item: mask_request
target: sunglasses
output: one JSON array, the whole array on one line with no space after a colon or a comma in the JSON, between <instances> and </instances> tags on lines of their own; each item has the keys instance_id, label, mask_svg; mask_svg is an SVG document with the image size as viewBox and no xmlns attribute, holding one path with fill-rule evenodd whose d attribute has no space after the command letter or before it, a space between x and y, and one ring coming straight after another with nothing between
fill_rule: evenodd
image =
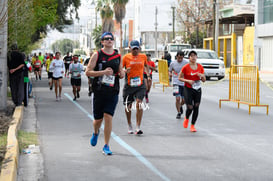
<instances>
[{"instance_id":1,"label":"sunglasses","mask_svg":"<svg viewBox=\"0 0 273 181\"><path fill-rule=\"evenodd\" d=\"M113 41L115 39L111 37L107 37L102 39L103 40L109 40Z\"/></svg>"}]
</instances>

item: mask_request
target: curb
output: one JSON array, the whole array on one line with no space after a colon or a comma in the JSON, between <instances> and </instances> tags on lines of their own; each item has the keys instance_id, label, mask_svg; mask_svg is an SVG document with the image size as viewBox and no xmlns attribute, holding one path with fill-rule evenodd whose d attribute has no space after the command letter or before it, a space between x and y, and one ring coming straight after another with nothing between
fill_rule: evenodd
<instances>
[{"instance_id":1,"label":"curb","mask_svg":"<svg viewBox=\"0 0 273 181\"><path fill-rule=\"evenodd\" d=\"M17 179L17 170L19 154L19 147L17 139L17 131L19 127L23 117L23 112L24 108L23 106L20 106L16 107L12 117L13 119L10 126L8 130L7 141L7 151L4 158L1 171L0 180L1 181L16 181Z\"/></svg>"}]
</instances>

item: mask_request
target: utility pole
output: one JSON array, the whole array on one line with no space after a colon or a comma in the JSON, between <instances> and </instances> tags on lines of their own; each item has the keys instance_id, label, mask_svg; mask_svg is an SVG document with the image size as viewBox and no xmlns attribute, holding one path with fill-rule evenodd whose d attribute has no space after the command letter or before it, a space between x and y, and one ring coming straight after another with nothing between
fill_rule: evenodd
<instances>
[{"instance_id":1,"label":"utility pole","mask_svg":"<svg viewBox=\"0 0 273 181\"><path fill-rule=\"evenodd\" d=\"M157 32L157 28L158 24L157 19L158 10L156 5L155 10L155 25L154 23L155 27L155 56L158 57L157 42L157 35L158 37Z\"/></svg>"},{"instance_id":2,"label":"utility pole","mask_svg":"<svg viewBox=\"0 0 273 181\"><path fill-rule=\"evenodd\" d=\"M215 10L216 8L216 12L215 15L216 13L215 22L215 51L218 56L218 44L219 30L219 5L217 0L216 1L216 6Z\"/></svg>"},{"instance_id":3,"label":"utility pole","mask_svg":"<svg viewBox=\"0 0 273 181\"><path fill-rule=\"evenodd\" d=\"M214 0L213 3L213 51L214 49L218 56L218 44L219 28L219 11L218 4L217 0Z\"/></svg>"},{"instance_id":4,"label":"utility pole","mask_svg":"<svg viewBox=\"0 0 273 181\"><path fill-rule=\"evenodd\" d=\"M172 12L173 20L172 24L173 26L173 40L175 40L175 6L170 7L172 8Z\"/></svg>"},{"instance_id":5,"label":"utility pole","mask_svg":"<svg viewBox=\"0 0 273 181\"><path fill-rule=\"evenodd\" d=\"M215 31L216 25L215 27L216 13L215 15L216 11L216 0L213 0L213 45L212 49L215 50L215 41L216 43L215 38Z\"/></svg>"},{"instance_id":6,"label":"utility pole","mask_svg":"<svg viewBox=\"0 0 273 181\"><path fill-rule=\"evenodd\" d=\"M0 9L4 10L1 12L0 13L0 48L0 110L5 110L7 107L7 39L8 33L7 29L8 21L8 0L1 0L0 5Z\"/></svg>"}]
</instances>

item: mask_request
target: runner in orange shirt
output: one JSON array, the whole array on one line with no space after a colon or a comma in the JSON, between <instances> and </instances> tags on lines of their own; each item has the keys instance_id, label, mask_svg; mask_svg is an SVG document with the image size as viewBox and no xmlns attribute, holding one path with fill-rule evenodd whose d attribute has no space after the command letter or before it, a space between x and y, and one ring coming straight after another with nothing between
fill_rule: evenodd
<instances>
[{"instance_id":1,"label":"runner in orange shirt","mask_svg":"<svg viewBox=\"0 0 273 181\"><path fill-rule=\"evenodd\" d=\"M201 103L201 81L205 83L206 79L204 73L204 69L202 65L197 63L196 64L197 54L196 52L192 50L189 54L189 63L184 66L183 67L180 72L179 76L179 80L185 82L184 93L185 101L187 106L186 115L183 124L184 128L188 127L189 118L192 112L193 112L190 131L192 132L196 132L196 130L194 126L196 122L198 116L200 101Z\"/></svg>"},{"instance_id":2,"label":"runner in orange shirt","mask_svg":"<svg viewBox=\"0 0 273 181\"><path fill-rule=\"evenodd\" d=\"M123 58L123 66L126 70L125 69L126 74L125 83L123 91L124 105L126 106L125 111L127 119L128 125L128 132L129 134L133 134L133 130L131 122L131 114L132 104L136 99L136 127L135 134L139 134L137 135L143 134L143 132L140 128L143 112L142 105L142 101L146 93L146 88L143 75L144 75L144 68L147 73L149 71L148 68L147 58L145 54L139 53L140 51L140 46L138 40L134 40L130 42L130 47L131 53L126 54ZM148 80L151 80L150 75L148 75Z\"/></svg>"}]
</instances>

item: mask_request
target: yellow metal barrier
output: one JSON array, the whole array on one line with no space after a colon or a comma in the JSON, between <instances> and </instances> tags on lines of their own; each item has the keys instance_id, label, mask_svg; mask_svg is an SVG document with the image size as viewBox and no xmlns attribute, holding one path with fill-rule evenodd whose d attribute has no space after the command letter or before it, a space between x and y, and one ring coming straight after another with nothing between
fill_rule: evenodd
<instances>
[{"instance_id":1,"label":"yellow metal barrier","mask_svg":"<svg viewBox=\"0 0 273 181\"><path fill-rule=\"evenodd\" d=\"M219 108L221 108L221 101L228 101L237 102L238 104L238 109L240 104L248 104L249 106L249 115L251 112L251 107L255 106L260 107L266 107L267 109L267 116L268 114L268 110L269 106L267 105L262 105L260 104L259 79L259 74L257 66L252 65L246 66L248 65L242 66L244 65L232 65L230 69L229 78L229 99L220 99L219 102Z\"/></svg>"},{"instance_id":2,"label":"yellow metal barrier","mask_svg":"<svg viewBox=\"0 0 273 181\"><path fill-rule=\"evenodd\" d=\"M159 78L159 82L155 82L153 83L153 87L155 87L155 84L162 84L163 86L163 91L164 93L164 88L169 86L169 80L168 65L167 60L158 60L158 66Z\"/></svg>"}]
</instances>

